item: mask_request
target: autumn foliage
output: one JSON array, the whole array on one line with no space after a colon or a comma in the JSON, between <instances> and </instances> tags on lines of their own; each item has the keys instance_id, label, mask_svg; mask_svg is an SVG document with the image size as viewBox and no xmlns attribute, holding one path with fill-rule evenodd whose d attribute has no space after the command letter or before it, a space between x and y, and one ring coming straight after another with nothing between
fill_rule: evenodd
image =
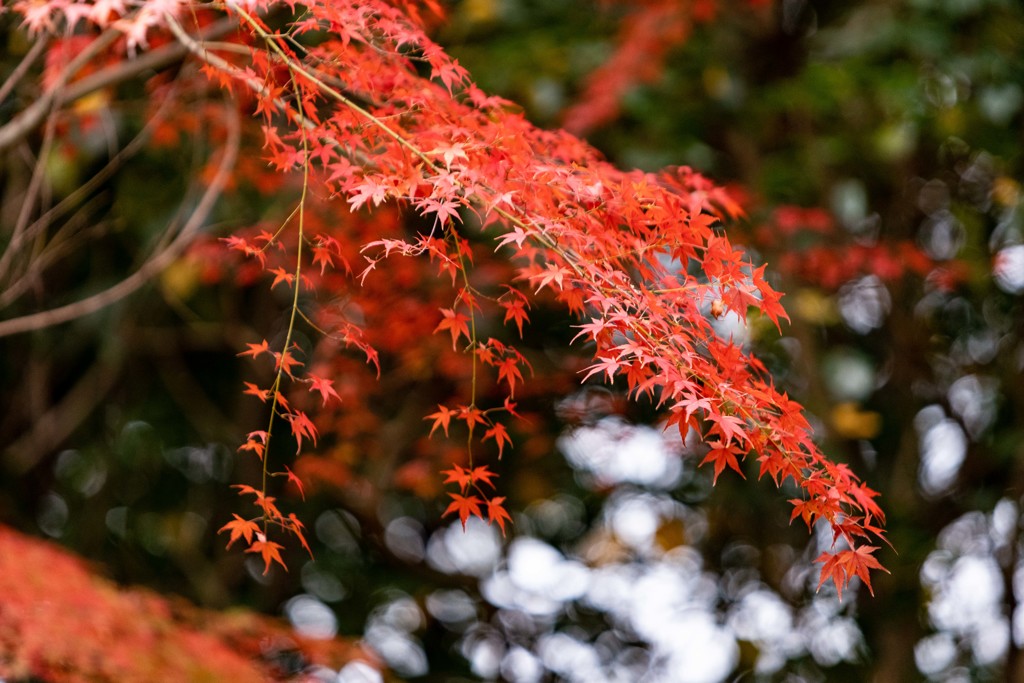
<instances>
[{"instance_id":1,"label":"autumn foliage","mask_svg":"<svg viewBox=\"0 0 1024 683\"><path fill-rule=\"evenodd\" d=\"M619 0L608 0L603 3L608 10L617 10L624 14L616 41L616 48L611 58L589 76L579 100L565 113L564 126L573 133L585 133L615 119L620 112L622 99L631 88L656 81L671 50L687 41L697 26L711 22L722 9L718 0L643 0L639 2L626 2ZM771 12L773 3L768 0L745 0L730 4L726 10L765 14Z\"/></svg>"},{"instance_id":2,"label":"autumn foliage","mask_svg":"<svg viewBox=\"0 0 1024 683\"><path fill-rule=\"evenodd\" d=\"M788 320L765 264L754 263L726 231L744 211L732 195L689 168L670 168L657 173L619 170L573 134L535 128L514 105L480 91L463 68L428 37L423 23L438 16L432 3L324 0L297 4L245 0L221 5L177 1L68 3L22 0L13 4L33 36L54 33L92 53L89 69L68 70L70 56L56 48L48 66L51 81L65 87L172 44L192 53L191 68L172 82L160 72L149 81L155 144L173 145L177 137L201 129L224 144L210 159L204 176L210 196L252 192L293 198L288 214L233 227L219 243L198 241L190 254L212 280L229 277L246 286L258 281L287 296L287 319L283 329L252 340L240 355L250 357L264 377L239 389L266 406L267 421L250 432L240 449L260 462L262 478L236 486L246 507L221 529L271 570L289 536L306 546L304 522L282 508L270 483L348 486L356 477L350 460L330 456L340 440L358 441L376 428L365 405L370 382L397 365L448 381L450 399L422 413L436 449L424 456L446 486L444 515L483 518L506 531L511 518L494 471L498 458L515 456L517 435L530 433L519 403L532 382L547 382L549 373L575 374L580 381L615 384L630 397L657 406L718 477L728 468L743 476L749 459L755 472L783 487L793 506L792 519L830 527L834 547L821 555L822 581L833 580L841 591L854 576L869 584L884 519L873 492L847 467L822 455L800 406L776 386L763 364L719 328L720 318L764 319L779 328ZM540 367L516 341L529 335L535 309L560 305L576 318L574 342L590 356L584 366ZM635 19L640 27L668 7L688 7L658 40L668 44L713 15L713 3L646 3ZM190 116L164 116L161 107L185 87L202 98ZM585 129L606 114L576 110L573 126ZM228 272L221 266L224 250L238 257ZM427 293L415 301L406 295L413 288ZM295 449L286 460L280 443Z\"/></svg>"},{"instance_id":3,"label":"autumn foliage","mask_svg":"<svg viewBox=\"0 0 1024 683\"><path fill-rule=\"evenodd\" d=\"M287 660L299 656L304 665L338 666L357 657L372 663L375 658L358 646L341 640L321 641L299 637L281 623L249 613L222 614L201 610L181 600L173 601L146 590L121 590L108 580L97 578L83 561L47 543L25 537L6 527L0 527L0 588L5 596L0 607L0 674L7 680L111 681L128 682L221 680L225 681L292 680Z\"/></svg>"}]
</instances>

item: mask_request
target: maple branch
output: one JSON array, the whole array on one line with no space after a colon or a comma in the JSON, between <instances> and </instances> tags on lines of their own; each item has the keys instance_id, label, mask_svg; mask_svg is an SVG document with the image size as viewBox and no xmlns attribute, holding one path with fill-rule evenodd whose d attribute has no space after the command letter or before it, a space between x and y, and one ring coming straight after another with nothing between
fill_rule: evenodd
<instances>
[{"instance_id":1,"label":"maple branch","mask_svg":"<svg viewBox=\"0 0 1024 683\"><path fill-rule=\"evenodd\" d=\"M640 343L633 350L599 340L597 372L606 372L609 379L620 373L629 358L640 367L640 380L630 376L630 384L652 394L656 386L665 390L658 405L671 400L675 413L691 393L695 411L712 425L700 431L711 440L721 436L717 450L723 453L716 465L734 462L756 448L781 463L766 470L778 481L792 475L816 504L806 514L829 521L836 531L850 508L866 510L865 503L853 498L826 499L819 487L840 495L850 486L848 474L828 464L809 437L807 428L798 424L778 436L772 430L778 425L784 398L761 379L746 374L741 378L758 397L744 396L733 386L727 371L733 362L752 366L753 360L740 353L734 357L731 344L721 342L699 312L680 312L678 298L651 300L670 291L651 292L649 281L666 275L656 258L682 252L681 261L695 260L708 273L708 291L731 289L735 295L729 306L742 314L750 302L771 291L763 281L744 288L740 284L753 276L730 271L724 279L708 270L708 263L742 265L727 242L722 253L708 222L691 226L689 218L677 228L691 231L688 240L648 238L647 227L636 228L639 250L631 243L602 244L585 234L588 223L599 228L602 219L620 224L631 222L623 207L606 208L611 199L597 191L581 192L568 183L569 175L548 175L576 204L511 203L508 212L496 205L512 193L494 190L510 179L462 181L424 152L416 132L394 127L349 97L344 86L332 87L333 77L320 75L318 67L290 54L284 43L292 38L271 33L241 7L233 3L229 4L262 40L277 62L289 69L294 83L297 74L398 145L396 150L384 139L384 153L411 152L415 178L434 179L444 174L460 204L479 205L516 227L511 241L538 266L547 264L536 277L539 287L574 294L570 309L595 307L608 326ZM309 173L306 132L316 129L340 154L361 164L365 172L385 166L377 160L342 148L331 132L320 132L300 107L307 101L285 102L252 76L215 57L193 42L194 50L210 63L232 73L278 108L303 133L305 173ZM700 187L672 182L661 194L690 196L690 205L677 207L686 216L696 217L713 208ZM589 154L579 155L578 174L594 161L593 176L604 170ZM671 372L676 379L658 381L650 372ZM464 507L458 511L460 518L480 512ZM543 149L533 143L526 152L543 155ZM510 182L537 182L538 173L530 179L516 178ZM354 203L354 208L366 201L364 189ZM474 419L467 418L471 442ZM466 265L460 260L459 268L465 281ZM771 307L760 307L775 321ZM409 246L405 254L424 253ZM454 342L460 331L450 325ZM584 222L580 228L571 225L577 218ZM374 188L374 205L381 203ZM440 124L429 119L421 125ZM403 102L399 95L391 105ZM687 422L693 410L686 408ZM377 185L384 197L386 187Z\"/></svg>"},{"instance_id":2,"label":"maple branch","mask_svg":"<svg viewBox=\"0 0 1024 683\"><path fill-rule=\"evenodd\" d=\"M111 287L85 299L60 307L0 322L0 337L36 330L70 321L100 310L124 298L138 289L173 262L203 225L220 196L229 179L237 158L241 137L241 125L236 111L232 110L232 115L226 117L228 135L217 171L198 202L189 219L166 248L153 256L128 277Z\"/></svg>"},{"instance_id":3,"label":"maple branch","mask_svg":"<svg viewBox=\"0 0 1024 683\"><path fill-rule=\"evenodd\" d=\"M235 3L231 1L230 6L259 34L291 71L301 74L310 81L320 87L321 91L362 116L422 161L432 171L438 174L441 170L438 164L410 141L386 124L383 120L361 106L290 58L272 39L253 18ZM181 29L174 17L168 14L166 18L173 33L196 55L210 64L227 72L238 72L237 68L221 58L211 54ZM525 231L544 246L551 249L559 249L558 244L541 230L525 222L513 214L495 206L494 211L500 216ZM267 88L252 77L242 76L241 78L255 93L266 94ZM294 111L300 122L306 129L314 127L301 112ZM582 271L575 259L566 259L578 275L583 275ZM274 97L274 104L285 111L289 106L280 98ZM479 203L483 201L470 196L468 201ZM485 188L494 194L498 193L492 188ZM571 252L559 251L565 256Z\"/></svg>"},{"instance_id":4,"label":"maple branch","mask_svg":"<svg viewBox=\"0 0 1024 683\"><path fill-rule=\"evenodd\" d=\"M322 91L367 119L382 131L425 163L434 171L439 171L437 164L418 148L394 130L378 117L355 102L289 57L263 28L255 20L252 16L234 2L229 2L230 6L261 36L270 47L288 66L289 70L300 74L319 87Z\"/></svg>"},{"instance_id":5,"label":"maple branch","mask_svg":"<svg viewBox=\"0 0 1024 683\"><path fill-rule=\"evenodd\" d=\"M297 314L299 309L299 296L301 288L301 276L305 221L305 210L309 187L309 169L310 165L308 143L305 126L301 131L303 155L303 175L301 195L297 208L285 221L278 234L297 212L298 233L296 243L296 263L294 273L294 284L293 297L288 326L273 386L269 421L264 442L264 454L262 458L262 492L265 497L267 489L269 461L269 448L280 395L279 391L284 372L290 372L285 362L293 336ZM263 530L266 535L269 518L268 510L263 508ZM298 97L299 86L291 73L292 84ZM266 248L272 242L267 242Z\"/></svg>"}]
</instances>

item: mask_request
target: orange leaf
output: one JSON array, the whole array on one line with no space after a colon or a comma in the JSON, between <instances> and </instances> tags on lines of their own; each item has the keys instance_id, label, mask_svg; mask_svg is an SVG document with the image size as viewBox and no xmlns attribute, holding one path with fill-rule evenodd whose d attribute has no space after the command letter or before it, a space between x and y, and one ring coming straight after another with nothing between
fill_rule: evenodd
<instances>
[{"instance_id":1,"label":"orange leaf","mask_svg":"<svg viewBox=\"0 0 1024 683\"><path fill-rule=\"evenodd\" d=\"M515 322L521 339L522 338L524 322L529 322L529 318L525 308L528 308L528 303L523 299L513 299L515 300L499 302L506 312L503 322L508 323L510 320Z\"/></svg>"},{"instance_id":2,"label":"orange leaf","mask_svg":"<svg viewBox=\"0 0 1024 683\"><path fill-rule=\"evenodd\" d=\"M316 427L304 412L300 411L296 411L286 416L291 426L292 433L298 443L297 449L301 451L302 442L303 438L308 438L316 445L318 434Z\"/></svg>"},{"instance_id":3,"label":"orange leaf","mask_svg":"<svg viewBox=\"0 0 1024 683\"><path fill-rule=\"evenodd\" d=\"M504 380L509 384L509 393L510 397L514 397L516 381L523 382L523 377L518 367L518 359L514 357L507 357L498 364L498 377L499 381Z\"/></svg>"},{"instance_id":4,"label":"orange leaf","mask_svg":"<svg viewBox=\"0 0 1024 683\"><path fill-rule=\"evenodd\" d=\"M506 520L511 523L511 518L509 514L502 504L506 497L496 497L487 501L488 515L488 521L491 523L497 522L502 532L503 537L506 533L505 524Z\"/></svg>"},{"instance_id":5,"label":"orange leaf","mask_svg":"<svg viewBox=\"0 0 1024 683\"><path fill-rule=\"evenodd\" d=\"M226 524L218 530L218 534L226 531L230 531L230 537L226 547L230 548L232 544L240 538L244 538L246 542L251 544L253 535L259 532L259 525L254 521L242 519L238 514L233 514L234 519Z\"/></svg>"},{"instance_id":6,"label":"orange leaf","mask_svg":"<svg viewBox=\"0 0 1024 683\"><path fill-rule=\"evenodd\" d=\"M448 475L444 482L445 484L452 483L457 483L461 491L465 491L472 481L472 474L470 470L463 468L457 464L453 464L452 469L442 471L441 473Z\"/></svg>"},{"instance_id":7,"label":"orange leaf","mask_svg":"<svg viewBox=\"0 0 1024 683\"><path fill-rule=\"evenodd\" d=\"M475 407L462 406L460 407L457 419L465 421L470 432L471 435L476 424L486 425L486 422L481 411Z\"/></svg>"},{"instance_id":8,"label":"orange leaf","mask_svg":"<svg viewBox=\"0 0 1024 683\"><path fill-rule=\"evenodd\" d=\"M290 531L296 535L300 542L311 558L313 558L313 554L303 532L304 526L294 513L290 513L284 524Z\"/></svg>"},{"instance_id":9,"label":"orange leaf","mask_svg":"<svg viewBox=\"0 0 1024 683\"><path fill-rule=\"evenodd\" d=\"M491 479L496 476L495 473L491 472L486 465L482 466L476 467L471 471L471 478L473 482L482 482L487 484L493 489L494 485Z\"/></svg>"},{"instance_id":10,"label":"orange leaf","mask_svg":"<svg viewBox=\"0 0 1024 683\"><path fill-rule=\"evenodd\" d=\"M491 429L488 429L485 433L483 439L485 441L489 438L494 438L499 450L499 458L501 458L503 449L505 443L512 444L511 439L504 425L496 422Z\"/></svg>"},{"instance_id":11,"label":"orange leaf","mask_svg":"<svg viewBox=\"0 0 1024 683\"><path fill-rule=\"evenodd\" d=\"M476 496L465 496L453 493L447 494L454 499L442 516L446 516L453 513L458 513L461 522L464 530L467 520L471 515L483 518L480 506L480 499Z\"/></svg>"},{"instance_id":12,"label":"orange leaf","mask_svg":"<svg viewBox=\"0 0 1024 683\"><path fill-rule=\"evenodd\" d=\"M248 553L260 553L265 563L264 576L268 573L272 562L278 562L287 572L287 567L281 558L280 551L284 547L279 544L265 540L265 537L261 534L257 534L258 540L252 544L246 551Z\"/></svg>"},{"instance_id":13,"label":"orange leaf","mask_svg":"<svg viewBox=\"0 0 1024 683\"><path fill-rule=\"evenodd\" d=\"M469 319L465 314L449 309L441 309L441 312L444 317L435 329L435 333L445 329L449 330L452 338L453 350L455 350L459 336L465 336L468 340L470 337L470 333L468 325Z\"/></svg>"},{"instance_id":14,"label":"orange leaf","mask_svg":"<svg viewBox=\"0 0 1024 683\"><path fill-rule=\"evenodd\" d=\"M254 359L263 353L269 353L270 351L268 343L265 339L259 344L247 343L248 350L237 354L239 356L252 356Z\"/></svg>"},{"instance_id":15,"label":"orange leaf","mask_svg":"<svg viewBox=\"0 0 1024 683\"><path fill-rule=\"evenodd\" d=\"M860 546L850 550L844 550L836 553L824 552L814 561L823 563L819 580L818 589L829 579L834 581L841 601L843 590L854 576L862 580L873 596L873 590L870 580L869 569L876 569L889 573L872 554L878 550L878 546Z\"/></svg>"},{"instance_id":16,"label":"orange leaf","mask_svg":"<svg viewBox=\"0 0 1024 683\"><path fill-rule=\"evenodd\" d=\"M262 402L266 402L270 394L270 390L262 390L256 385L249 382L243 382L246 388L243 394L252 395L258 397Z\"/></svg>"},{"instance_id":17,"label":"orange leaf","mask_svg":"<svg viewBox=\"0 0 1024 683\"><path fill-rule=\"evenodd\" d=\"M304 489L303 484L299 477L287 466L284 467L288 482L294 484L298 490L302 499L305 500Z\"/></svg>"},{"instance_id":18,"label":"orange leaf","mask_svg":"<svg viewBox=\"0 0 1024 683\"><path fill-rule=\"evenodd\" d=\"M424 419L433 419L434 423L430 433L431 437L438 427L442 427L446 436L448 436L449 427L452 416L457 415L458 411L449 409L445 406L438 404L439 411L425 417Z\"/></svg>"},{"instance_id":19,"label":"orange leaf","mask_svg":"<svg viewBox=\"0 0 1024 683\"><path fill-rule=\"evenodd\" d=\"M279 267L268 271L275 275L275 277L270 289L273 289L279 284L283 282L290 286L294 279L294 275L285 271L283 268Z\"/></svg>"},{"instance_id":20,"label":"orange leaf","mask_svg":"<svg viewBox=\"0 0 1024 683\"><path fill-rule=\"evenodd\" d=\"M705 457L701 464L702 465L712 462L714 463L714 472L713 483L717 483L717 479L727 465L741 475L744 479L745 477L738 463L737 454L737 449L731 446L723 447L721 441L715 441L710 443L712 447Z\"/></svg>"},{"instance_id":21,"label":"orange leaf","mask_svg":"<svg viewBox=\"0 0 1024 683\"><path fill-rule=\"evenodd\" d=\"M276 359L276 368L284 371L289 377L293 377L292 369L295 365L302 367L303 363L294 358L292 354L288 351L286 351L282 354L275 353L274 355Z\"/></svg>"},{"instance_id":22,"label":"orange leaf","mask_svg":"<svg viewBox=\"0 0 1024 683\"><path fill-rule=\"evenodd\" d=\"M328 399L332 397L341 400L339 395L333 387L333 381L318 376L312 373L307 373L308 378L311 386L310 391L315 391L320 393L322 398L322 405L326 406Z\"/></svg>"}]
</instances>

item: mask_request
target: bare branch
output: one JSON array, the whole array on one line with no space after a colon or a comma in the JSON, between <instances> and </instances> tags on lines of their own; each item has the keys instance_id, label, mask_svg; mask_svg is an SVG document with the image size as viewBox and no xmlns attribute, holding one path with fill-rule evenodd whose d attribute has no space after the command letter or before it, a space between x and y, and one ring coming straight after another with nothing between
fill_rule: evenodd
<instances>
[{"instance_id":1,"label":"bare branch","mask_svg":"<svg viewBox=\"0 0 1024 683\"><path fill-rule=\"evenodd\" d=\"M241 135L241 127L237 112L228 117L228 138L216 173L184 227L168 246L145 262L138 270L114 286L87 298L64 306L0 322L0 337L40 329L72 320L98 311L122 299L135 291L173 262L187 245L205 222L226 185L237 158Z\"/></svg>"},{"instance_id":2,"label":"bare branch","mask_svg":"<svg viewBox=\"0 0 1024 683\"><path fill-rule=\"evenodd\" d=\"M157 71L182 60L189 52L188 48L179 43L171 43L132 59L124 61L83 78L65 87L55 87L45 93L7 124L0 128L0 151L1 153L40 125L56 102L65 103L72 102L103 88L131 80L148 71ZM108 46L121 35L119 31L109 30L103 34L65 70L65 82L87 62ZM225 35L238 26L234 20L224 19L208 26L198 33L196 39L201 41ZM87 54L87 60L80 59Z\"/></svg>"},{"instance_id":3,"label":"bare branch","mask_svg":"<svg viewBox=\"0 0 1024 683\"><path fill-rule=\"evenodd\" d=\"M72 434L106 397L120 376L120 369L116 364L96 362L54 405L34 418L30 429L5 448L5 465L16 473L23 473L35 465Z\"/></svg>"},{"instance_id":4,"label":"bare branch","mask_svg":"<svg viewBox=\"0 0 1024 683\"><path fill-rule=\"evenodd\" d=\"M65 88L66 83L87 64L120 37L121 32L111 28L105 31L91 43L68 64L57 83L43 94L21 113L0 129L0 152L5 150L40 125L59 102L72 101L78 97L71 97L71 88Z\"/></svg>"},{"instance_id":5,"label":"bare branch","mask_svg":"<svg viewBox=\"0 0 1024 683\"><path fill-rule=\"evenodd\" d=\"M41 39L36 41L7 79L0 87L0 102L6 99L11 92L45 50L48 44L47 40Z\"/></svg>"},{"instance_id":6,"label":"bare branch","mask_svg":"<svg viewBox=\"0 0 1024 683\"><path fill-rule=\"evenodd\" d=\"M21 199L21 207L7 247L0 259L0 278L4 278L25 241L30 218L38 196L43 188L43 183L46 176L46 162L52 148L56 126L56 109L50 109L46 117L47 121L42 142L34 163L29 183L24 195Z\"/></svg>"},{"instance_id":7,"label":"bare branch","mask_svg":"<svg viewBox=\"0 0 1024 683\"><path fill-rule=\"evenodd\" d=\"M22 242L35 239L37 234L46 230L51 224L80 203L111 176L129 159L139 152L150 137L157 123L163 120L167 111L174 100L173 94L163 100L154 114L146 123L142 130L119 151L114 154L102 169L43 214L22 232L16 231L0 260L0 279L6 274L6 264L21 247ZM49 252L51 245L57 241L63 228L51 238L49 244L31 260L20 277L12 278L0 296L0 308L4 308L19 297L37 276L56 257Z\"/></svg>"}]
</instances>

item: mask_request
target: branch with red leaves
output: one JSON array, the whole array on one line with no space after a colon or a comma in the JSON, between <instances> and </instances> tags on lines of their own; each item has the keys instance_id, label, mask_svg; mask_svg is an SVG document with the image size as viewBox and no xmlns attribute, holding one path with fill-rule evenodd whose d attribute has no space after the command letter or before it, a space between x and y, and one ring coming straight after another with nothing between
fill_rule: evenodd
<instances>
[{"instance_id":1,"label":"branch with red leaves","mask_svg":"<svg viewBox=\"0 0 1024 683\"><path fill-rule=\"evenodd\" d=\"M319 438L315 420L298 403L306 397L324 407L342 398L328 377L304 372L292 331L305 322L339 348L356 350L379 369L379 351L348 306L373 288L377 270L402 268L396 258L415 259L451 285L449 296L424 332L439 334L469 366L469 390L431 415L430 435L465 439L464 465L453 462L444 482L456 486L445 514L457 515L464 525L474 515L506 529L505 497L493 495L493 471L477 461L487 448L500 457L513 442L505 418L517 418L514 392L526 382L530 363L513 345L481 335L483 319L497 318L522 335L532 301L556 300L581 320L579 338L590 347L594 360L582 377L623 382L631 397L648 399L668 412L669 424L705 442L716 479L727 468L740 472L749 457L780 486L789 479L803 492L794 503L794 518L831 526L837 546L823 557L823 576L842 588L854 577L867 578L884 519L871 491L844 466L833 464L818 450L800 406L775 387L762 363L714 329L719 316L765 317L778 327L787 317L762 265L755 264L727 238L721 225L742 211L724 190L686 168L667 169L658 174L618 170L569 132L538 130L504 100L486 95L406 11L408 4L369 0L311 0L289 22L268 23L274 3L262 0L229 3L222 9L244 28L227 43L203 43L194 37L219 16L198 2L148 0L134 14L97 16L84 5L15 3L30 29L37 33L84 18L98 29L115 25L126 38L114 51L139 50L150 40L179 40L202 62L202 75L248 116L272 175L296 179L296 210L273 230L239 231L225 241L271 284L289 287L292 297L288 328L281 345L253 344L242 354L274 360L274 382L268 387L248 383L245 392L270 405L269 428L252 433L242 448L263 460L262 487L240 487L243 495L254 495L259 518L237 517L222 529L263 557L266 569L283 561L268 524L303 539L299 520L280 511L267 490L268 447L276 419L287 421L297 450ZM398 210L420 216L420 234L363 235L358 216ZM476 260L492 256L473 243L486 239L515 264L515 277L496 285L473 278ZM490 372L502 397L486 406L479 386ZM299 304L302 291L322 292L344 304ZM358 274L349 266L360 258L364 265Z\"/></svg>"}]
</instances>

